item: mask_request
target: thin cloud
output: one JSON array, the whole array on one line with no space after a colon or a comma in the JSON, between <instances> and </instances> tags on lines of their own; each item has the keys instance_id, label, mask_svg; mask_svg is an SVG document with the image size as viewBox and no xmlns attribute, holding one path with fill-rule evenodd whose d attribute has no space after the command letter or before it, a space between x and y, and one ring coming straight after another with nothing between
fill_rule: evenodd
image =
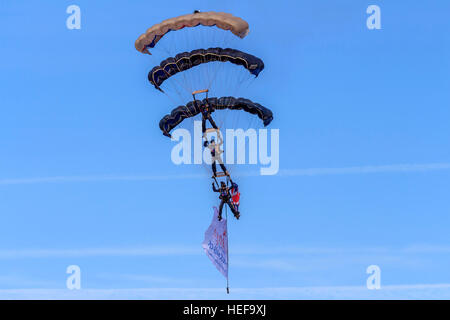
<instances>
[{"instance_id":1,"label":"thin cloud","mask_svg":"<svg viewBox=\"0 0 450 320\"><path fill-rule=\"evenodd\" d=\"M440 284L387 285L378 290L370 290L363 286L291 287L236 288L230 287L230 294L226 294L225 288L148 288L126 289L83 289L79 290L57 289L12 289L0 290L0 299L55 299L62 300L85 299L107 299L111 300L122 299L179 299L183 300L212 299L232 299L237 300L256 299L448 299L450 295L450 284L444 283Z\"/></svg>"},{"instance_id":2,"label":"thin cloud","mask_svg":"<svg viewBox=\"0 0 450 320\"><path fill-rule=\"evenodd\" d=\"M30 178L8 179L0 179L0 185L10 185L31 184L54 183L86 182L96 182L119 181L153 181L183 179L196 179L204 177L204 175L196 174L187 174L183 175L147 175L133 176L129 175L119 176L115 175L107 176L99 176L95 175L91 176L66 176L44 177Z\"/></svg>"},{"instance_id":3,"label":"thin cloud","mask_svg":"<svg viewBox=\"0 0 450 320\"><path fill-rule=\"evenodd\" d=\"M423 172L446 170L450 170L450 163L432 163L430 164L400 164L373 166L363 166L332 168L318 168L296 169L281 169L276 176L308 176L331 175L358 174L381 173ZM6 179L0 179L0 185L12 185L35 184L49 183L92 182L125 181L153 181L170 180L193 179L200 179L205 177L205 175L199 174L182 174L180 175L109 175L103 176L99 175L87 176L64 176L44 177L28 178ZM259 172L250 172L238 174L237 176L260 176Z\"/></svg>"},{"instance_id":4,"label":"thin cloud","mask_svg":"<svg viewBox=\"0 0 450 320\"><path fill-rule=\"evenodd\" d=\"M153 246L151 247L125 248L93 248L71 249L45 249L11 250L0 250L0 259L12 259L35 258L59 258L88 257L111 256L158 256L181 255L197 255L202 254L202 250L200 246L196 247L192 246Z\"/></svg>"},{"instance_id":5,"label":"thin cloud","mask_svg":"<svg viewBox=\"0 0 450 320\"><path fill-rule=\"evenodd\" d=\"M392 172L396 173L407 172L426 172L431 171L446 170L450 169L450 163L434 163L430 164L395 164L391 165L369 166L361 166L337 168L321 168L299 169L288 169L280 170L279 175L284 176L306 176L329 175L352 174L386 173Z\"/></svg>"},{"instance_id":6,"label":"thin cloud","mask_svg":"<svg viewBox=\"0 0 450 320\"><path fill-rule=\"evenodd\" d=\"M173 285L193 285L197 284L195 279L172 278L174 277L159 276L148 274L120 274L108 273L104 273L97 276L100 278L105 279L111 281L124 280L128 282L135 282L141 285L160 285L158 286L164 285L168 286Z\"/></svg>"},{"instance_id":7,"label":"thin cloud","mask_svg":"<svg viewBox=\"0 0 450 320\"><path fill-rule=\"evenodd\" d=\"M0 260L32 258L51 258L84 257L113 256L161 256L184 255L203 255L204 253L200 245L155 245L144 247L123 247L101 248L56 249L4 249L0 250ZM385 247L347 247L343 248L323 247L298 247L294 246L288 247L244 245L231 249L230 253L237 256L265 256L269 255L306 256L312 255L317 256L352 255L379 255L396 256L404 254L448 254L450 251L450 246L417 245L393 248ZM285 264L281 264L274 260L263 264L260 266L272 267L276 266L287 269L292 266Z\"/></svg>"},{"instance_id":8,"label":"thin cloud","mask_svg":"<svg viewBox=\"0 0 450 320\"><path fill-rule=\"evenodd\" d=\"M253 268L268 269L284 271L295 271L299 268L293 263L284 259L272 259L256 260L234 259L233 262L233 266L239 267L250 268L255 269Z\"/></svg>"}]
</instances>

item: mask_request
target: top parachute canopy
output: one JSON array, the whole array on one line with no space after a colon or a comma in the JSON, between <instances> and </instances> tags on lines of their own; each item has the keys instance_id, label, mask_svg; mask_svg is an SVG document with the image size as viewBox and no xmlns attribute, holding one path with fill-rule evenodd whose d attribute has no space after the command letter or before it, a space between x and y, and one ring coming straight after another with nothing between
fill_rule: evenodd
<instances>
[{"instance_id":1,"label":"top parachute canopy","mask_svg":"<svg viewBox=\"0 0 450 320\"><path fill-rule=\"evenodd\" d=\"M153 48L156 44L164 35L170 31L174 31L179 30L185 27L195 27L199 25L208 26L215 26L224 30L230 30L235 35L243 39L249 32L249 26L246 21L238 17L236 17L228 13L211 11L209 12L198 12L191 14L184 15L168 19L151 27L135 41L135 47L139 52L151 54L147 48Z\"/></svg>"}]
</instances>

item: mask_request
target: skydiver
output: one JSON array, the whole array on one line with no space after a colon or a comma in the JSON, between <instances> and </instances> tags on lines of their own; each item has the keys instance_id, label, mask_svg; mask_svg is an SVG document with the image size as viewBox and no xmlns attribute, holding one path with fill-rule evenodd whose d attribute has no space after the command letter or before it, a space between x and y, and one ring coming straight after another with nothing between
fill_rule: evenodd
<instances>
[{"instance_id":1,"label":"skydiver","mask_svg":"<svg viewBox=\"0 0 450 320\"><path fill-rule=\"evenodd\" d=\"M213 128L217 130L218 128L211 116L211 108L207 100L207 98L204 104L200 102L200 106L199 107L202 114L202 133L203 137L205 137L206 129L206 120L210 120L209 121Z\"/></svg>"},{"instance_id":2,"label":"skydiver","mask_svg":"<svg viewBox=\"0 0 450 320\"><path fill-rule=\"evenodd\" d=\"M219 189L218 190L212 182L212 187L214 192L218 192L220 193L219 198L221 201L219 206L219 210L218 219L220 222L222 219L222 212L224 204L227 203L237 220L238 219L240 218L240 213L231 202L230 199L231 198L229 190L224 181L221 181L221 185Z\"/></svg>"},{"instance_id":3,"label":"skydiver","mask_svg":"<svg viewBox=\"0 0 450 320\"><path fill-rule=\"evenodd\" d=\"M221 167L221 168L226 176L230 176L224 164L220 155L223 152L220 150L220 146L222 143L221 139L219 134L218 140L221 142L217 143L215 142L214 137L211 137L210 143L206 140L204 144L204 146L209 148L210 150L212 161L212 165L213 177L217 177L216 161L218 162Z\"/></svg>"}]
</instances>

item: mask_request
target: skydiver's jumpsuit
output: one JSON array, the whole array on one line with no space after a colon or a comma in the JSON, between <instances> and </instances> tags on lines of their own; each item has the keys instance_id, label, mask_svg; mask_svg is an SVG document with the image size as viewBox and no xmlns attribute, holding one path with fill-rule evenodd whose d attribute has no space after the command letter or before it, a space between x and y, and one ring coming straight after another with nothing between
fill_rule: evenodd
<instances>
[{"instance_id":1,"label":"skydiver's jumpsuit","mask_svg":"<svg viewBox=\"0 0 450 320\"><path fill-rule=\"evenodd\" d=\"M211 116L211 109L208 103L205 104L200 106L200 108L202 115L202 134L204 135L206 131L206 120L210 120L209 121L214 129L218 129L218 128L215 123Z\"/></svg>"},{"instance_id":2,"label":"skydiver's jumpsuit","mask_svg":"<svg viewBox=\"0 0 450 320\"><path fill-rule=\"evenodd\" d=\"M220 187L218 190L213 183L212 187L214 192L220 192L219 200L220 198L221 200L219 207L219 213L218 218L219 216L219 222L222 218L222 212L224 204L225 203L227 203L235 217L239 217L240 214L232 204L230 200L229 188L225 187Z\"/></svg>"},{"instance_id":3,"label":"skydiver's jumpsuit","mask_svg":"<svg viewBox=\"0 0 450 320\"><path fill-rule=\"evenodd\" d=\"M227 170L223 163L223 162L220 157L220 155L216 160L216 146L215 142L209 144L212 160L212 170L215 177L217 172L216 165L216 161L220 163L219 164L224 173L227 173Z\"/></svg>"}]
</instances>

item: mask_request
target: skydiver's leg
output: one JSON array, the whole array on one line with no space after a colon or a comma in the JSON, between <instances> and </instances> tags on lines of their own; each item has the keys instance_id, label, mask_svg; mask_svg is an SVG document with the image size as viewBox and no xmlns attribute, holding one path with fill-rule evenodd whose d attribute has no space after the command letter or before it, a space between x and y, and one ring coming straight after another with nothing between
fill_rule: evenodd
<instances>
[{"instance_id":1,"label":"skydiver's leg","mask_svg":"<svg viewBox=\"0 0 450 320\"><path fill-rule=\"evenodd\" d=\"M208 115L208 119L210 123L214 129L218 129L218 128L211 116L212 115Z\"/></svg>"},{"instance_id":2,"label":"skydiver's leg","mask_svg":"<svg viewBox=\"0 0 450 320\"><path fill-rule=\"evenodd\" d=\"M224 173L228 175L227 169L226 168L223 163L224 162L219 162L220 165Z\"/></svg>"},{"instance_id":3,"label":"skydiver's leg","mask_svg":"<svg viewBox=\"0 0 450 320\"><path fill-rule=\"evenodd\" d=\"M226 199L228 200L226 201L232 212L237 219L239 219L240 215L239 211L236 210L235 206L231 203L230 199Z\"/></svg>"},{"instance_id":4,"label":"skydiver's leg","mask_svg":"<svg viewBox=\"0 0 450 320\"><path fill-rule=\"evenodd\" d=\"M221 168L223 172L227 175L229 174L223 162L221 157L219 156L217 160L218 161Z\"/></svg>"},{"instance_id":5,"label":"skydiver's leg","mask_svg":"<svg viewBox=\"0 0 450 320\"><path fill-rule=\"evenodd\" d=\"M220 203L219 208L218 220L221 221L222 219L222 212L225 200L224 202L223 198Z\"/></svg>"},{"instance_id":6,"label":"skydiver's leg","mask_svg":"<svg viewBox=\"0 0 450 320\"><path fill-rule=\"evenodd\" d=\"M202 134L204 137L206 130L206 119L203 115L202 117Z\"/></svg>"},{"instance_id":7,"label":"skydiver's leg","mask_svg":"<svg viewBox=\"0 0 450 320\"><path fill-rule=\"evenodd\" d=\"M217 175L216 172L217 174L216 169L217 171L216 167L216 163L214 159L213 158L212 165L212 170L215 177Z\"/></svg>"}]
</instances>

